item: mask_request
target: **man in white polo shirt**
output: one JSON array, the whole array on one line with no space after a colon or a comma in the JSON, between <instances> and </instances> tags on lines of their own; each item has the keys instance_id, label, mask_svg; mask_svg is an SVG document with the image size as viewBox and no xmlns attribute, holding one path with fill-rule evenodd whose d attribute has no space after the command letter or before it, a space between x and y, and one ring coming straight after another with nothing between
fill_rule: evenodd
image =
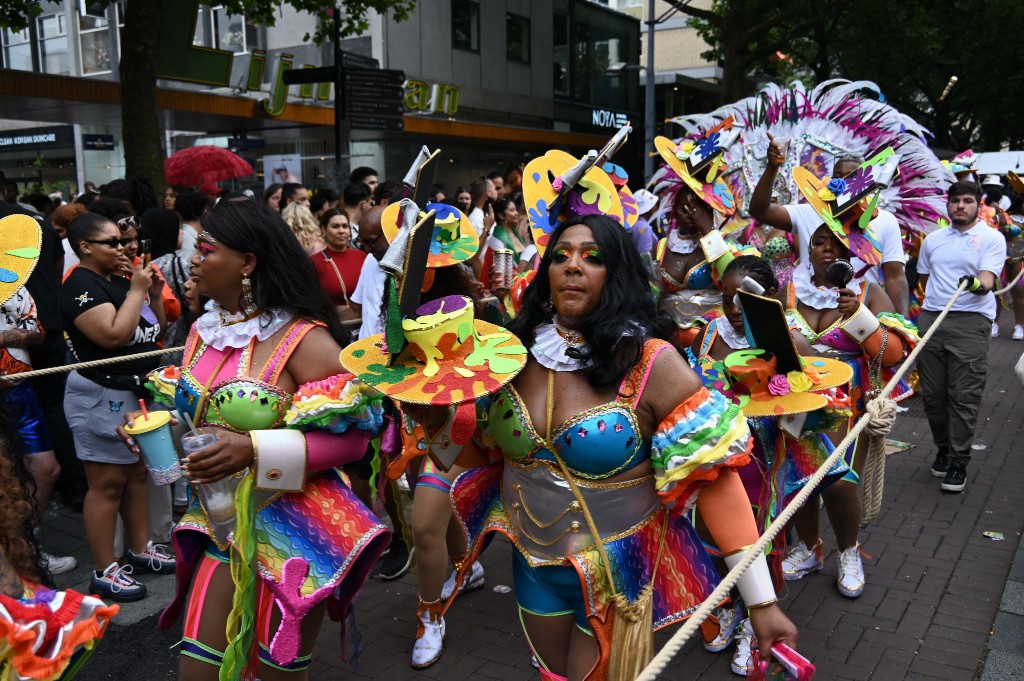
<instances>
[{"instance_id":1,"label":"man in white polo shirt","mask_svg":"<svg viewBox=\"0 0 1024 681\"><path fill-rule=\"evenodd\" d=\"M758 221L792 233L797 255L797 266L806 266L810 240L814 233L822 224L822 219L810 204L779 205L771 202L771 196L777 173L785 159L786 147L771 137L766 169L751 195L749 207L750 215ZM878 209L878 214L871 222L871 229L879 241L882 256L880 265L872 267L854 257L850 258L855 273L854 286L862 279L881 284L898 312L906 317L909 313L909 288L905 272L905 257L899 225L894 215L883 209ZM855 172L864 160L853 157L844 157L836 160L833 169L833 177L845 177Z\"/></svg>"},{"instance_id":2,"label":"man in white polo shirt","mask_svg":"<svg viewBox=\"0 0 1024 681\"><path fill-rule=\"evenodd\" d=\"M992 322L996 319L997 303L992 292L996 286L1006 257L1006 243L1003 235L978 218L982 190L977 183L957 181L948 190L947 209L952 224L928 235L920 248L918 271L925 289L925 297L918 323L922 337L955 294L962 281L968 285L918 357L918 368L925 411L937 450L931 473L943 478L941 489L950 492L962 492L966 486L966 471L987 373L987 356Z\"/></svg>"}]
</instances>

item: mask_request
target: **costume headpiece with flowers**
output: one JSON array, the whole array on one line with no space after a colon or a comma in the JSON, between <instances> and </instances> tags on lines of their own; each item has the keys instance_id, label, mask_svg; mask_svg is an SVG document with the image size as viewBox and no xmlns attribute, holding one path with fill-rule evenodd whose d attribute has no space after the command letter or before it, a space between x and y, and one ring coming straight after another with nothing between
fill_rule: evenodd
<instances>
[{"instance_id":1,"label":"costume headpiece with flowers","mask_svg":"<svg viewBox=\"0 0 1024 681\"><path fill-rule=\"evenodd\" d=\"M627 122L600 151L592 150L580 159L560 150L552 150L528 163L524 169L522 187L524 202L536 246L541 256L545 252L551 233L562 223L571 217L594 214L600 214L611 218L626 227L637 219L635 202L623 185L619 186L604 168L605 164L625 142L631 129ZM625 205L622 196L628 195Z\"/></svg>"},{"instance_id":2,"label":"costume headpiece with flowers","mask_svg":"<svg viewBox=\"0 0 1024 681\"><path fill-rule=\"evenodd\" d=\"M670 170L707 204L724 217L731 217L735 210L735 202L731 191L721 176L725 168L724 157L726 150L739 139L739 130L733 130L733 118L727 118L717 125L709 129L702 138L695 140L682 140L678 143L662 135L655 138L655 147Z\"/></svg>"},{"instance_id":3,"label":"costume headpiece with flowers","mask_svg":"<svg viewBox=\"0 0 1024 681\"><path fill-rule=\"evenodd\" d=\"M953 157L952 159L942 161L942 165L946 167L956 178L959 181L972 181L980 184L980 177L976 168L978 157L970 148Z\"/></svg>"},{"instance_id":4,"label":"costume headpiece with flowers","mask_svg":"<svg viewBox=\"0 0 1024 681\"><path fill-rule=\"evenodd\" d=\"M853 370L845 362L823 357L799 355L792 339L781 301L741 290L736 294L743 313L745 329L751 348L737 351L703 369L714 385L740 405L746 415L751 417L802 414L829 406L830 398L825 392L850 382Z\"/></svg>"},{"instance_id":5,"label":"costume headpiece with flowers","mask_svg":"<svg viewBox=\"0 0 1024 681\"><path fill-rule=\"evenodd\" d=\"M799 190L836 237L857 257L869 265L881 264L881 246L870 225L870 221L876 216L877 206L881 190L889 185L898 171L900 158L888 147L862 164L853 173L845 178L818 178L805 168L796 166L793 171L794 180Z\"/></svg>"},{"instance_id":6,"label":"costume headpiece with flowers","mask_svg":"<svg viewBox=\"0 0 1024 681\"><path fill-rule=\"evenodd\" d=\"M15 214L0 219L0 305L8 301L26 282L36 265L40 256L42 233L39 223L33 218L27 215Z\"/></svg>"}]
</instances>

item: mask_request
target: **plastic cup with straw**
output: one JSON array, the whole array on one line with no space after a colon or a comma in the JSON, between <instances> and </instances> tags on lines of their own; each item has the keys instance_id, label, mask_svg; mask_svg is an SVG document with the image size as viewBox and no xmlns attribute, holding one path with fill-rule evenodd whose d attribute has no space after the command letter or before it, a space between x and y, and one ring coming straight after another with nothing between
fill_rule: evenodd
<instances>
[{"instance_id":1,"label":"plastic cup with straw","mask_svg":"<svg viewBox=\"0 0 1024 681\"><path fill-rule=\"evenodd\" d=\"M141 417L135 418L132 424L125 427L125 432L135 439L141 451L143 459L156 485L168 485L183 476L170 426L171 414L167 411L159 411L149 412L143 399L139 399L139 403L142 413Z\"/></svg>"}]
</instances>

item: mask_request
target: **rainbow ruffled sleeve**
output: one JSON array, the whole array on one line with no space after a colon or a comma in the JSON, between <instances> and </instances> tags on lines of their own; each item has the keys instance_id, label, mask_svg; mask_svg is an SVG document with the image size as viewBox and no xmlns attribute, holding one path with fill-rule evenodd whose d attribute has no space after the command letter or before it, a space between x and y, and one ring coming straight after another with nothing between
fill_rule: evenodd
<instances>
[{"instance_id":1,"label":"rainbow ruffled sleeve","mask_svg":"<svg viewBox=\"0 0 1024 681\"><path fill-rule=\"evenodd\" d=\"M717 392L711 392L702 387L688 399L673 410L659 425L652 442L652 463L655 474L655 484L662 501L676 512L686 512L694 504L699 489L717 479L720 467L737 467L748 463L752 442L746 419L739 407Z\"/></svg>"},{"instance_id":2,"label":"rainbow ruffled sleeve","mask_svg":"<svg viewBox=\"0 0 1024 681\"><path fill-rule=\"evenodd\" d=\"M911 322L898 313L894 312L882 312L877 315L879 322L891 332L898 333L904 343L904 358L908 355L918 343L920 339L918 330L915 324Z\"/></svg>"},{"instance_id":3,"label":"rainbow ruffled sleeve","mask_svg":"<svg viewBox=\"0 0 1024 681\"><path fill-rule=\"evenodd\" d=\"M375 434L383 424L383 395L360 381L350 373L335 375L320 381L303 384L293 396L292 404L285 416L285 426L302 430L322 429L342 434L352 427Z\"/></svg>"},{"instance_id":4,"label":"rainbow ruffled sleeve","mask_svg":"<svg viewBox=\"0 0 1024 681\"><path fill-rule=\"evenodd\" d=\"M165 406L174 407L175 389L181 374L180 368L172 365L156 369L149 374L145 386L151 393L155 402Z\"/></svg>"}]
</instances>

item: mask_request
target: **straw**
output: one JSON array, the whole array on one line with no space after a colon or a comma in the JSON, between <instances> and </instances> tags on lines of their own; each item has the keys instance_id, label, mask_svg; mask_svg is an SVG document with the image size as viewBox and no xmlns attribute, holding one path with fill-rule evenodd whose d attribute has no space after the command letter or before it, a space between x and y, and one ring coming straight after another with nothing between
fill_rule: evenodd
<instances>
[{"instance_id":1,"label":"straw","mask_svg":"<svg viewBox=\"0 0 1024 681\"><path fill-rule=\"evenodd\" d=\"M147 408L146 407L144 399L140 398L139 401L139 405L144 416L144 420L148 421L149 417Z\"/></svg>"},{"instance_id":2,"label":"straw","mask_svg":"<svg viewBox=\"0 0 1024 681\"><path fill-rule=\"evenodd\" d=\"M181 412L183 417L191 431L191 434L196 437L200 435L196 429L194 425L193 420L187 412Z\"/></svg>"}]
</instances>

